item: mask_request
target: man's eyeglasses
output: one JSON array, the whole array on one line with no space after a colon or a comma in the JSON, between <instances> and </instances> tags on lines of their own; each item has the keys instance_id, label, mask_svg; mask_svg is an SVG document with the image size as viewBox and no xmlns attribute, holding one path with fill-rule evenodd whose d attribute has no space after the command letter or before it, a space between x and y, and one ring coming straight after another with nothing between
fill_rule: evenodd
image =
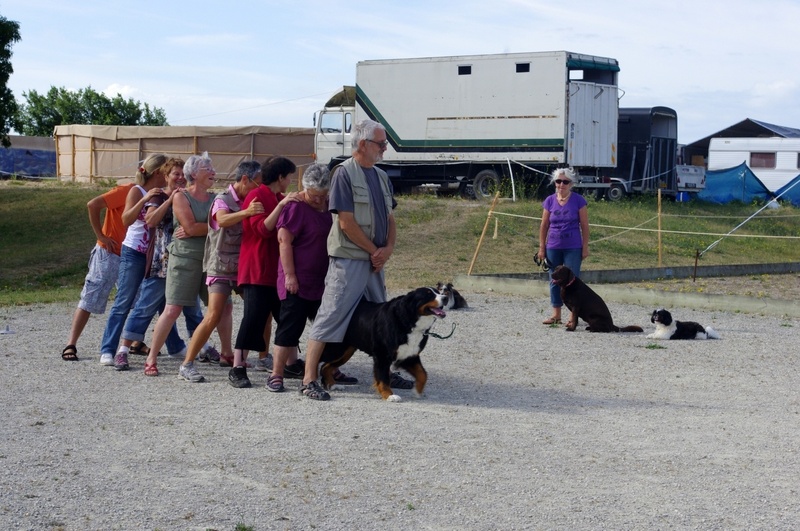
<instances>
[{"instance_id":1,"label":"man's eyeglasses","mask_svg":"<svg viewBox=\"0 0 800 531\"><path fill-rule=\"evenodd\" d=\"M572 180L567 180L557 179L553 181L556 184L560 184L565 185L573 183L570 181Z\"/></svg>"},{"instance_id":2,"label":"man's eyeglasses","mask_svg":"<svg viewBox=\"0 0 800 531\"><path fill-rule=\"evenodd\" d=\"M389 142L385 140L380 142L369 139L367 139L367 141L375 144L381 147L385 148L388 146Z\"/></svg>"}]
</instances>

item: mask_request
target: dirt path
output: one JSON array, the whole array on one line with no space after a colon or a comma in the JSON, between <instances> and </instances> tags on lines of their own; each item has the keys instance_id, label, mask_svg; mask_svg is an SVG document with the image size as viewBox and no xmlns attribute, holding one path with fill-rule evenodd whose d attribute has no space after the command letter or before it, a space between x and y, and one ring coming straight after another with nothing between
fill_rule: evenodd
<instances>
[{"instance_id":1,"label":"dirt path","mask_svg":"<svg viewBox=\"0 0 800 531\"><path fill-rule=\"evenodd\" d=\"M0 454L0 529L232 529L239 523L258 529L650 529L654 528L789 529L800 520L797 496L800 456L796 442L800 437L800 362L795 354L800 337L800 320L713 311L675 310L678 318L712 325L722 336L721 341L655 342L639 334L594 334L541 325L547 301L469 292L470 311L452 311L434 330L445 336L456 323L453 338L431 341L422 356L430 377L425 400L416 400L403 390L404 402L382 402L370 387L370 358L358 353L345 368L363 384L336 391L329 403L314 402L299 396L297 381L287 380L288 393L267 393L261 373L249 373L256 387L242 391L227 385L225 368L203 367L208 383L191 384L176 379L177 360L161 359L162 377L145 378L142 359L133 359L129 373L99 366L97 352L104 319L92 319L79 346L82 362L65 364L58 357L71 316L72 305L46 305L0 310L0 330L7 326L16 333L0 335L0 400L4 405ZM615 322L650 327L648 307L610 303Z\"/></svg>"}]
</instances>

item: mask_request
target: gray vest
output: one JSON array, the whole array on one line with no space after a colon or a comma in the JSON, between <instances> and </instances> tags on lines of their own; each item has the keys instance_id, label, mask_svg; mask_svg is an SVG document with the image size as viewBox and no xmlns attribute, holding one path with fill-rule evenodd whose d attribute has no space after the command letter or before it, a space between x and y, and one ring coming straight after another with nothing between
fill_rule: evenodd
<instances>
[{"instance_id":1,"label":"gray vest","mask_svg":"<svg viewBox=\"0 0 800 531\"><path fill-rule=\"evenodd\" d=\"M238 265L243 228L243 224L239 222L229 227L220 227L216 230L211 229L211 214L209 210L209 228L204 251L204 270L208 276L223 276L236 278L238 270ZM230 212L239 212L241 208L228 190L217 197L223 199Z\"/></svg>"},{"instance_id":2,"label":"gray vest","mask_svg":"<svg viewBox=\"0 0 800 531\"><path fill-rule=\"evenodd\" d=\"M352 156L341 164L350 178L354 207L354 216L355 220L364 232L372 241L375 237L374 229L373 210L370 201L370 194L365 175L361 167ZM371 255L350 241L341 229L339 223L339 216L334 213L332 226L327 239L327 248L329 256L343 258L365 260L369 260ZM392 199L388 176L384 171L376 167L382 189L387 216L391 215Z\"/></svg>"}]
</instances>

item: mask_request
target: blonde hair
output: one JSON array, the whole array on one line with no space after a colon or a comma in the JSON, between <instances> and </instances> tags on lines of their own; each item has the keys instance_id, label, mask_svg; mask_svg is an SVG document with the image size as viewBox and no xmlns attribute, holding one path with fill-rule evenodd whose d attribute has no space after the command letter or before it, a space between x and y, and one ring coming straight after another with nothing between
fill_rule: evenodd
<instances>
[{"instance_id":1,"label":"blonde hair","mask_svg":"<svg viewBox=\"0 0 800 531\"><path fill-rule=\"evenodd\" d=\"M161 169L168 159L165 154L158 153L150 155L143 161L138 169L134 180L137 185L144 185L155 173Z\"/></svg>"}]
</instances>

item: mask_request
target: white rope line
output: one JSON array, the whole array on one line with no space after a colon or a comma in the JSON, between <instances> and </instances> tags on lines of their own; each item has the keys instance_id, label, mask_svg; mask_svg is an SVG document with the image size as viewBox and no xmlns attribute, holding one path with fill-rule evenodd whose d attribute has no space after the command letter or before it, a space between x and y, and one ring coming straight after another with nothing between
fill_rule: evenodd
<instances>
[{"instance_id":1,"label":"white rope line","mask_svg":"<svg viewBox=\"0 0 800 531\"><path fill-rule=\"evenodd\" d=\"M613 236L619 235L631 231L654 232L660 232L666 234L695 235L706 236L728 236L745 238L790 239L788 240L800 239L800 236L755 235L732 234L733 231L726 233L710 233L687 231L678 231L661 229L639 228L644 224L651 222L656 218L654 217L635 227L628 227L590 223L590 227L617 229L623 231ZM535 220L541 221L541 217L528 216L499 212L492 212L491 215L512 217ZM610 236L602 239L608 239ZM594 241L603 241L601 239Z\"/></svg>"},{"instance_id":2,"label":"white rope line","mask_svg":"<svg viewBox=\"0 0 800 531\"><path fill-rule=\"evenodd\" d=\"M662 217L668 217L701 219L739 219L741 216L711 216L713 215L705 216L692 215L670 214L663 214L662 212ZM761 218L764 219L792 218L800 217L800 214L793 215L774 215L767 218Z\"/></svg>"},{"instance_id":3,"label":"white rope line","mask_svg":"<svg viewBox=\"0 0 800 531\"><path fill-rule=\"evenodd\" d=\"M544 172L536 168L527 165L518 161L513 160L509 161L514 163L536 173L538 173L549 177L551 174L547 172Z\"/></svg>"},{"instance_id":4,"label":"white rope line","mask_svg":"<svg viewBox=\"0 0 800 531\"><path fill-rule=\"evenodd\" d=\"M605 225L594 225L590 224L590 226L605 228L636 230L646 232L659 232L667 234L697 235L704 236L729 236L747 238L758 238L781 239L787 239L791 240L796 239L800 239L800 236L787 236L765 235L752 235L724 233L708 233L688 231L665 230L641 228L633 228Z\"/></svg>"},{"instance_id":5,"label":"white rope line","mask_svg":"<svg viewBox=\"0 0 800 531\"><path fill-rule=\"evenodd\" d=\"M494 215L511 217L515 217L519 218L536 220L541 221L542 217L535 217L516 214L506 213L500 212L494 211L496 212L490 212L490 215Z\"/></svg>"},{"instance_id":6,"label":"white rope line","mask_svg":"<svg viewBox=\"0 0 800 531\"><path fill-rule=\"evenodd\" d=\"M642 226L655 220L659 217L655 216L648 220L647 220L640 224L636 226L608 236L594 240L589 242L590 244L599 242L610 239L615 238L630 231L636 230Z\"/></svg>"},{"instance_id":7,"label":"white rope line","mask_svg":"<svg viewBox=\"0 0 800 531\"><path fill-rule=\"evenodd\" d=\"M721 236L720 238L711 244L697 256L703 256L707 251L711 250L719 244L725 237L732 236L739 236L732 234L737 230L743 226L765 209L769 207L771 201L765 204L765 205L726 234ZM797 185L800 181L796 181L794 184L775 197L773 200L777 200L783 195ZM787 237L787 239L793 239L796 237Z\"/></svg>"}]
</instances>

